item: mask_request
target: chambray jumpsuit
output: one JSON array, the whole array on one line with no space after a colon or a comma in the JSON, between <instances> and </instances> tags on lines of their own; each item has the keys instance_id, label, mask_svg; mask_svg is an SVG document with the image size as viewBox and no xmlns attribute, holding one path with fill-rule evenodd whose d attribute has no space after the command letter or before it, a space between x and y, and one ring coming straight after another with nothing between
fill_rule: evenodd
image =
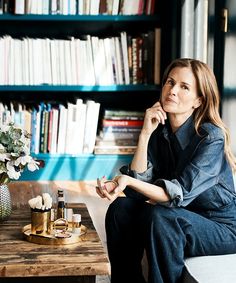
<instances>
[{"instance_id":1,"label":"chambray jumpsuit","mask_svg":"<svg viewBox=\"0 0 236 283\"><path fill-rule=\"evenodd\" d=\"M193 118L192 116L173 134L167 121L165 126L159 126L153 133L149 141L148 150L148 169L141 174L131 170L128 165L120 169L122 173L147 182L159 185L167 191L170 197L170 202L153 205L146 202L146 198L142 195L127 187L124 191L127 197L120 197L110 204L106 216L106 228L108 252L111 265L111 283L133 283L145 282L142 275L141 264L144 248L146 252L149 266L148 283L173 283L180 282L184 266L185 257L236 253L236 197L232 172L224 153L224 137L221 129L210 123L204 123L201 127L199 135L195 132Z\"/></svg>"}]
</instances>

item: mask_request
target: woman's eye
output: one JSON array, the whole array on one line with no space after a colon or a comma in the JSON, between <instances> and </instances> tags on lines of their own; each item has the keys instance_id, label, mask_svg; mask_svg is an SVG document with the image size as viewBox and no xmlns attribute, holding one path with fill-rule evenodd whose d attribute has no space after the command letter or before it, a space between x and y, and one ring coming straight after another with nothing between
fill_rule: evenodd
<instances>
[{"instance_id":1,"label":"woman's eye","mask_svg":"<svg viewBox=\"0 0 236 283\"><path fill-rule=\"evenodd\" d=\"M173 80L169 80L171 79L167 80L167 82L166 83L170 85L174 85L174 84Z\"/></svg>"},{"instance_id":2,"label":"woman's eye","mask_svg":"<svg viewBox=\"0 0 236 283\"><path fill-rule=\"evenodd\" d=\"M190 90L189 89L185 84L184 86L183 84L182 89L186 90Z\"/></svg>"}]
</instances>

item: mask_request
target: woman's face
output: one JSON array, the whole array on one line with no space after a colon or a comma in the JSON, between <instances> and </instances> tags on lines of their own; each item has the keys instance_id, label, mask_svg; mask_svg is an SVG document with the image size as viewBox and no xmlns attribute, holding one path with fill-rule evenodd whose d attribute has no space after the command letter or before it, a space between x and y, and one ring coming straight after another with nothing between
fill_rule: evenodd
<instances>
[{"instance_id":1,"label":"woman's face","mask_svg":"<svg viewBox=\"0 0 236 283\"><path fill-rule=\"evenodd\" d=\"M178 115L182 115L187 118L193 113L194 109L201 105L201 99L198 95L197 90L197 85L196 80L190 68L184 67L177 67L172 69L168 76L166 81L162 89L161 101L164 111Z\"/></svg>"}]
</instances>

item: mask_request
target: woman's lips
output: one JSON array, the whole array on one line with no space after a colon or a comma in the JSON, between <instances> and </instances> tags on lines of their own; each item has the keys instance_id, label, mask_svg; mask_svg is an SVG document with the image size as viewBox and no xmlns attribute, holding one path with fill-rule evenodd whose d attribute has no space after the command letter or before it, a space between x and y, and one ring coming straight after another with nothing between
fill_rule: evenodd
<instances>
[{"instance_id":1,"label":"woman's lips","mask_svg":"<svg viewBox=\"0 0 236 283\"><path fill-rule=\"evenodd\" d=\"M170 103L175 103L176 105L177 102L170 98L166 98L165 101L165 102Z\"/></svg>"}]
</instances>

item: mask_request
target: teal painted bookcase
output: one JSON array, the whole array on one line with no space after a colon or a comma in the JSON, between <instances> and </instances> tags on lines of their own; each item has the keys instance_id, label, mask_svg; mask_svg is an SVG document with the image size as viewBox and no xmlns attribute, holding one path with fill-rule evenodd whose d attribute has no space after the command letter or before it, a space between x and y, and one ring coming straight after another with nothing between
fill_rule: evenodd
<instances>
[{"instance_id":1,"label":"teal painted bookcase","mask_svg":"<svg viewBox=\"0 0 236 283\"><path fill-rule=\"evenodd\" d=\"M175 49L177 38L174 34L173 25L173 21L176 21L176 5L174 0L168 0L166 1L157 1L156 11L155 15L148 16L144 15L135 16L85 15L14 15L6 14L0 15L0 36L9 35L15 38L29 37L40 38L48 37L51 38L66 38L71 36L78 37L85 35L106 36L117 36L121 31L125 31L130 34L136 34L153 30L157 27L160 27L162 31L161 40L161 49L165 51L164 56L161 56L161 74L163 69L175 55ZM37 104L42 101L53 101L57 103L63 103L74 100L75 98L88 99L93 99L101 104L100 112L107 108L133 110L144 110L149 107L158 99L160 91L160 86L156 85L123 85L101 86L78 86L50 85L22 86L2 85L0 88L0 101L7 102L14 100L25 103L33 104ZM122 165L130 163L132 155L77 155L79 156L63 155L39 154L34 157L45 162L45 167L35 172L30 174L26 170L22 175L21 180L93 180L104 175L110 178L119 173L119 169ZM170 5L172 8L170 12Z\"/></svg>"},{"instance_id":2,"label":"teal painted bookcase","mask_svg":"<svg viewBox=\"0 0 236 283\"><path fill-rule=\"evenodd\" d=\"M41 180L46 180L50 181L57 180L70 180L74 181L81 180L94 180L98 177L106 176L108 179L114 177L115 174L119 174L120 167L131 162L132 156L133 155L87 155L85 154L76 156L66 155L58 155L40 154L35 157L39 160L41 160L45 163L44 168L41 168L33 173L26 171L21 175L21 180L30 180L34 181Z\"/></svg>"}]
</instances>

